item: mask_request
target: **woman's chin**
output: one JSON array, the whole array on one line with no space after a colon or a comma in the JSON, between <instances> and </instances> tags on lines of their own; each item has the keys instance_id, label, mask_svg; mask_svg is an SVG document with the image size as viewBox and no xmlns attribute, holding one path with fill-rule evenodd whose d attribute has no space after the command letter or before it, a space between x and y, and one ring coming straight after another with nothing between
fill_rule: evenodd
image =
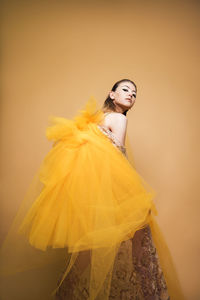
<instances>
[{"instance_id":1,"label":"woman's chin","mask_svg":"<svg viewBox=\"0 0 200 300\"><path fill-rule=\"evenodd\" d=\"M124 108L127 110L131 109L134 104L135 103L132 103L124 105Z\"/></svg>"}]
</instances>

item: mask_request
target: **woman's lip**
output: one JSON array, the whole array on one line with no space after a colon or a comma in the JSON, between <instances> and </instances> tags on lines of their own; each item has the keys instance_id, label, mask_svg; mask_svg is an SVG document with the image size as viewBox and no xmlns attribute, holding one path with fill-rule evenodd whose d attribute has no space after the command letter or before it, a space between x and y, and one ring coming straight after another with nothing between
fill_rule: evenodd
<instances>
[{"instance_id":1,"label":"woman's lip","mask_svg":"<svg viewBox=\"0 0 200 300\"><path fill-rule=\"evenodd\" d=\"M127 98L125 99L131 101L131 99L129 98Z\"/></svg>"}]
</instances>

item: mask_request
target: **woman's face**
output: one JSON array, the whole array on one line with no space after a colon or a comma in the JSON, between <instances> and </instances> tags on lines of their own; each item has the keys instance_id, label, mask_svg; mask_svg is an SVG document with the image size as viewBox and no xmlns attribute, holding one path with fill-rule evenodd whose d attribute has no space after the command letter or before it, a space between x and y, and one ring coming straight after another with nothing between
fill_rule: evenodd
<instances>
[{"instance_id":1,"label":"woman's face","mask_svg":"<svg viewBox=\"0 0 200 300\"><path fill-rule=\"evenodd\" d=\"M125 112L123 111L128 110L134 105L136 98L136 89L134 85L130 82L127 82L125 81L120 83L115 91L111 91L110 94L110 98L113 99L113 103L114 103L118 111Z\"/></svg>"}]
</instances>

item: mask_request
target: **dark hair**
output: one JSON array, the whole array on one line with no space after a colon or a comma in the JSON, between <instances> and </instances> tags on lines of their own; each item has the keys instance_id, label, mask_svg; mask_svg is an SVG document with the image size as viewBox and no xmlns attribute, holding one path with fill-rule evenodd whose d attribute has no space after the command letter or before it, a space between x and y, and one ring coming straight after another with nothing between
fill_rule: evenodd
<instances>
[{"instance_id":1,"label":"dark hair","mask_svg":"<svg viewBox=\"0 0 200 300\"><path fill-rule=\"evenodd\" d=\"M103 105L102 109L104 112L107 111L116 111L116 108L114 102L113 104L113 99L110 98L110 96L109 94L105 101ZM132 81L128 79L123 79L121 80L116 82L113 86L111 90L111 91L115 91L119 85L120 83L125 82L129 82L133 84L136 90L137 93L137 88L136 84ZM126 114L128 110L127 110L122 114L126 115Z\"/></svg>"}]
</instances>

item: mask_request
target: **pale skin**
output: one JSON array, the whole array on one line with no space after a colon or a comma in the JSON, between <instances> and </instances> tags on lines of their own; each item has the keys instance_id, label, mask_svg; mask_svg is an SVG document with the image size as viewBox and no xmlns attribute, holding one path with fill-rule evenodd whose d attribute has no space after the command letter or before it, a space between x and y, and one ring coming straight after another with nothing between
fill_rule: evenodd
<instances>
[{"instance_id":1,"label":"pale skin","mask_svg":"<svg viewBox=\"0 0 200 300\"><path fill-rule=\"evenodd\" d=\"M130 109L134 105L136 97L136 89L134 85L130 82L123 81L125 82L121 82L115 91L110 91L109 94L111 99L113 99L113 103L115 104L116 110L115 112L111 112L105 116L103 125L113 133L121 144L123 146L125 145L125 141L127 126L127 117L122 113Z\"/></svg>"}]
</instances>

